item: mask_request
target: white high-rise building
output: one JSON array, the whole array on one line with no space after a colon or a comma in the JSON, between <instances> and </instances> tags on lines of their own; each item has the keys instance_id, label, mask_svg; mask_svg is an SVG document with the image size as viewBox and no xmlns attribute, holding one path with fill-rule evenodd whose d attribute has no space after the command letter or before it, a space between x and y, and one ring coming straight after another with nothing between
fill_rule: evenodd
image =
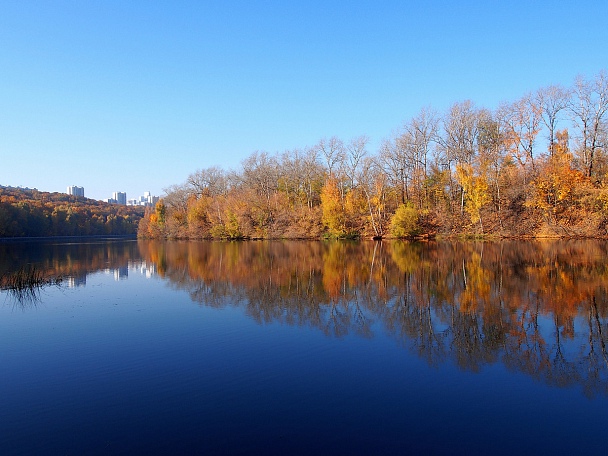
<instances>
[{"instance_id":1,"label":"white high-rise building","mask_svg":"<svg viewBox=\"0 0 608 456\"><path fill-rule=\"evenodd\" d=\"M67 189L67 194L70 195L84 197L84 187L74 186L68 186Z\"/></svg>"},{"instance_id":2,"label":"white high-rise building","mask_svg":"<svg viewBox=\"0 0 608 456\"><path fill-rule=\"evenodd\" d=\"M112 198L114 200L118 203L116 204L126 205L127 203L127 201L126 192L114 192Z\"/></svg>"},{"instance_id":3,"label":"white high-rise building","mask_svg":"<svg viewBox=\"0 0 608 456\"><path fill-rule=\"evenodd\" d=\"M136 199L128 200L127 204L137 206L153 206L161 199L157 196L153 196L150 191L146 191L143 195Z\"/></svg>"}]
</instances>

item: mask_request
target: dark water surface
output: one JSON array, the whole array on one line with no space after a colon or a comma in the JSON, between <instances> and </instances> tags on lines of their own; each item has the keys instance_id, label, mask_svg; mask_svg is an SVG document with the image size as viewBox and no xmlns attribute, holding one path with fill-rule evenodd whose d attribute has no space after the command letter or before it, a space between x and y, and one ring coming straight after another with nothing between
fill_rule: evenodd
<instances>
[{"instance_id":1,"label":"dark water surface","mask_svg":"<svg viewBox=\"0 0 608 456\"><path fill-rule=\"evenodd\" d=\"M32 243L0 244L0 454L553 454L604 454L608 443L608 244L594 241L462 243L183 242L99 241L84 243ZM33 269L63 282L22 293L7 289L12 274Z\"/></svg>"}]
</instances>

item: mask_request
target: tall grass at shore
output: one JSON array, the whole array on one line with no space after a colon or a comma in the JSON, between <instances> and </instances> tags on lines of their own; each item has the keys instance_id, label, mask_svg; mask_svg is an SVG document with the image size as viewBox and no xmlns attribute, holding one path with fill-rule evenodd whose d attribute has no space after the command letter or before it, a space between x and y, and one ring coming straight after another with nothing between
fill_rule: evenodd
<instances>
[{"instance_id":1,"label":"tall grass at shore","mask_svg":"<svg viewBox=\"0 0 608 456\"><path fill-rule=\"evenodd\" d=\"M14 272L4 273L0 275L0 290L7 291L19 304L23 305L29 303L34 303L39 299L38 295L40 290L46 286L60 285L63 279L61 276L55 277L49 276L39 269L34 266L32 267L24 267Z\"/></svg>"}]
</instances>

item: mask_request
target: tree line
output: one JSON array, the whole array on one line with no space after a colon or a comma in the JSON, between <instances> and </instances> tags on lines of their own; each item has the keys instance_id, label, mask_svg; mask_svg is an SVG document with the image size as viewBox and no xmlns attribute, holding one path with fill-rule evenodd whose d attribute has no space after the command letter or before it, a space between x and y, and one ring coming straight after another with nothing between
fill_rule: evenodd
<instances>
[{"instance_id":1,"label":"tree line","mask_svg":"<svg viewBox=\"0 0 608 456\"><path fill-rule=\"evenodd\" d=\"M562 236L600 237L608 235L608 154L608 75L603 70L593 78L578 76L571 87L552 85L527 94L514 101L502 103L493 110L477 106L469 100L455 103L443 114L427 106L407 122L397 133L383 141L375 153L369 151L369 138L361 136L346 141L336 137L321 139L315 146L272 154L256 151L243 161L239 171L211 167L195 171L185 182L166 189L166 196L140 223L139 236L155 238L228 238L406 237L419 235Z\"/></svg>"},{"instance_id":2,"label":"tree line","mask_svg":"<svg viewBox=\"0 0 608 456\"><path fill-rule=\"evenodd\" d=\"M144 214L143 208L110 204L82 197L78 197L60 193L41 192L35 189L23 189L0 186L0 237L36 237L59 236L116 235L127 235L136 234L139 222Z\"/></svg>"}]
</instances>

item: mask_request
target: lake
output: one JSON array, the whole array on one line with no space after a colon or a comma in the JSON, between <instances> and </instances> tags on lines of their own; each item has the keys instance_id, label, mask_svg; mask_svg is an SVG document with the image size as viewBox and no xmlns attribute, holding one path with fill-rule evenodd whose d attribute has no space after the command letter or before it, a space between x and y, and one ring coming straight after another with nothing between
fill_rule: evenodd
<instances>
[{"instance_id":1,"label":"lake","mask_svg":"<svg viewBox=\"0 0 608 456\"><path fill-rule=\"evenodd\" d=\"M481 242L307 242L287 241L207 242L91 240L0 243L0 454L492 454L601 454L608 443L608 243L595 241ZM34 270L60 283L20 291L8 288L13 274Z\"/></svg>"}]
</instances>

